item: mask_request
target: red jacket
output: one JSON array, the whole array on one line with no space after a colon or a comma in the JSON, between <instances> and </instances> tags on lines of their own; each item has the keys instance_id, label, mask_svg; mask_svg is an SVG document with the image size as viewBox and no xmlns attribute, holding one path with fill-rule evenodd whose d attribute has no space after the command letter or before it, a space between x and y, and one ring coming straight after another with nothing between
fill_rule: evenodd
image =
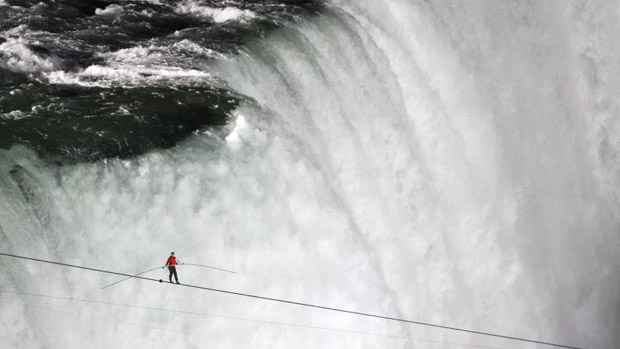
<instances>
[{"instance_id":1,"label":"red jacket","mask_svg":"<svg viewBox=\"0 0 620 349\"><path fill-rule=\"evenodd\" d=\"M175 256L171 256L167 259L166 264L166 266L176 266L177 264L177 260Z\"/></svg>"}]
</instances>

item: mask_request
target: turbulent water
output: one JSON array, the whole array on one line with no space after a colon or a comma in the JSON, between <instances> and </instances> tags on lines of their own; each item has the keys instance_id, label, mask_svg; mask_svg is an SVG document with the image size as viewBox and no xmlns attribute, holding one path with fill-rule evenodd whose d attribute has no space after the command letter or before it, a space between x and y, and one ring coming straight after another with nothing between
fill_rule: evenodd
<instances>
[{"instance_id":1,"label":"turbulent water","mask_svg":"<svg viewBox=\"0 0 620 349\"><path fill-rule=\"evenodd\" d=\"M609 1L471 2L391 0L273 1L30 1L0 0L0 251L135 274L161 264L173 249L183 262L236 270L237 275L189 266L178 267L182 282L594 349L620 348L620 73L620 10ZM544 348L548 346L423 327L134 280L107 287L116 277L1 257L0 262L0 342L8 348L415 348ZM145 276L167 278L158 268Z\"/></svg>"},{"instance_id":2,"label":"turbulent water","mask_svg":"<svg viewBox=\"0 0 620 349\"><path fill-rule=\"evenodd\" d=\"M240 96L229 90L209 69L210 63L237 51L240 45L304 14L316 13L322 6L321 2L309 0L287 0L283 4L273 1L224 1L220 5L189 0L181 1L91 1L74 0L45 2L29 1L11 1L9 6L0 7L0 89L0 146L7 147L15 143L26 144L48 158L64 163L118 156L127 157L145 152L154 147L169 147L198 129L227 123L230 111L238 105Z\"/></svg>"}]
</instances>

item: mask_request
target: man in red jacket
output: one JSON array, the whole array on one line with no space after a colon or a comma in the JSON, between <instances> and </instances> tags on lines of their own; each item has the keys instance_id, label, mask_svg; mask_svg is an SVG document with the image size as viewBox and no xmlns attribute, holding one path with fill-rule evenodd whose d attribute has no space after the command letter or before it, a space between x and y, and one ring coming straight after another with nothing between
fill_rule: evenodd
<instances>
[{"instance_id":1,"label":"man in red jacket","mask_svg":"<svg viewBox=\"0 0 620 349\"><path fill-rule=\"evenodd\" d=\"M176 265L178 264L177 259L174 252L171 252L171 254L168 258L165 265L168 267L169 271L169 282L172 283L172 276L174 275L175 280L176 284L180 284L178 280L178 277L176 269Z\"/></svg>"}]
</instances>

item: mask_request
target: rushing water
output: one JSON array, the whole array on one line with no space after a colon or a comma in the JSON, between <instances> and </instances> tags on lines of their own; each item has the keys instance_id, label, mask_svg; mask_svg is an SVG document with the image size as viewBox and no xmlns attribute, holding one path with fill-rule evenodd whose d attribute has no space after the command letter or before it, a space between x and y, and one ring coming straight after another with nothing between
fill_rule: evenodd
<instances>
[{"instance_id":1,"label":"rushing water","mask_svg":"<svg viewBox=\"0 0 620 349\"><path fill-rule=\"evenodd\" d=\"M219 266L239 272L232 274L181 266L180 281L196 284L596 349L620 347L620 102L616 92L620 87L620 11L610 3L581 1L507 2L494 1L464 2L394 0L273 1L96 1L58 1L52 4L7 0L0 3L0 201L0 251L134 273L160 265L172 249L184 262ZM115 277L0 258L0 341L8 347L41 348L122 347L215 348L540 348L544 346L364 318L132 280L101 290ZM158 269L147 275L166 278Z\"/></svg>"}]
</instances>

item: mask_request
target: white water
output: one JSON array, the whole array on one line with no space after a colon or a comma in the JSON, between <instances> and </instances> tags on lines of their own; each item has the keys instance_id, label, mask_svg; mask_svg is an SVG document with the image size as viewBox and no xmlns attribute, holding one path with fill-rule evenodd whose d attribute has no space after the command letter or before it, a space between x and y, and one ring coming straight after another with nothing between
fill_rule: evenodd
<instances>
[{"instance_id":1,"label":"white water","mask_svg":"<svg viewBox=\"0 0 620 349\"><path fill-rule=\"evenodd\" d=\"M18 72L30 73L34 72L49 71L56 68L56 64L53 60L46 58L42 58L32 52L27 46L25 40L18 38L10 38L5 42L0 45L0 67L13 71Z\"/></svg>"},{"instance_id":2,"label":"white water","mask_svg":"<svg viewBox=\"0 0 620 349\"><path fill-rule=\"evenodd\" d=\"M189 0L185 0L176 5L175 12L183 14L190 14L199 17L206 17L211 19L216 23L222 23L230 21L237 21L244 22L256 17L256 15L253 11L245 9L241 9L233 6L229 6L222 8L211 7L204 4L204 1Z\"/></svg>"},{"instance_id":3,"label":"white water","mask_svg":"<svg viewBox=\"0 0 620 349\"><path fill-rule=\"evenodd\" d=\"M95 13L97 15L119 16L124 10L122 6L114 4L112 4L103 9L96 8Z\"/></svg>"},{"instance_id":4,"label":"white water","mask_svg":"<svg viewBox=\"0 0 620 349\"><path fill-rule=\"evenodd\" d=\"M444 3L411 5L411 1L340 1L334 7L334 13L292 29L284 30L255 45L237 59L220 63L214 71L235 89L256 99L257 105L247 104L237 110L237 121L225 138L203 133L170 151L150 153L133 161L111 161L60 169L48 168L21 147L0 154L0 223L3 251L137 273L162 262L171 249L187 262L215 265L240 271L237 276L187 268L181 270L181 281L322 304L592 348L617 348L620 344L619 149L618 90L618 9L560 1L518 6L492 1L449 7ZM7 347L78 348L89 342L92 347L217 348L469 348L476 345L498 348L544 348L534 345L428 329L129 280L103 292L99 287L116 279L106 276L2 259L1 289L196 312L201 316L3 293L0 299L0 336ZM256 319L324 327L329 330L260 322ZM8 176L15 162L25 168Z\"/></svg>"},{"instance_id":5,"label":"white water","mask_svg":"<svg viewBox=\"0 0 620 349\"><path fill-rule=\"evenodd\" d=\"M183 68L183 60L174 61L171 57L182 55L191 55L194 59L205 58L203 59L214 58L225 59L224 55L210 49L202 47L190 40L184 39L168 47L163 47L152 45L147 47L137 46L108 53L102 53L97 56L105 60L105 64L101 65L97 64L88 66L84 69L72 72L61 70L55 70L42 74L50 84L67 85L80 85L89 87L138 86L165 84L187 85L204 84L213 81L211 74L203 70Z\"/></svg>"}]
</instances>

